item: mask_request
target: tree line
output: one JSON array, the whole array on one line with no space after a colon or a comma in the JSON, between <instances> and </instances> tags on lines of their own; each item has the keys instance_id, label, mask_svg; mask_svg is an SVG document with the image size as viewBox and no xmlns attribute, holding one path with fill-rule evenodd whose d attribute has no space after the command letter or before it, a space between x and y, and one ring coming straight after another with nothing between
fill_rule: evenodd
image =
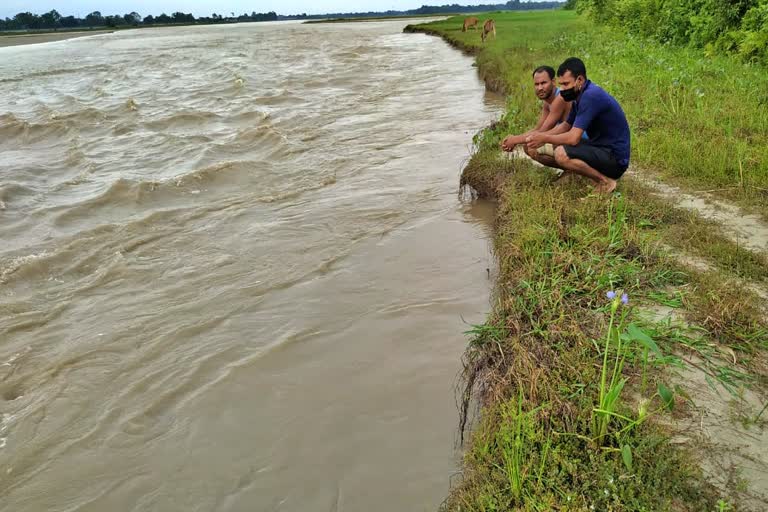
<instances>
[{"instance_id":1,"label":"tree line","mask_svg":"<svg viewBox=\"0 0 768 512\"><path fill-rule=\"evenodd\" d=\"M157 16L149 15L142 17L138 12L133 12L122 15L109 15L105 16L99 11L95 11L82 18L74 16L62 16L56 9L40 15L28 12L18 13L12 18L0 19L0 30L49 30L83 28L132 26L136 27L142 26L182 24L207 24L264 21L274 21L278 19L278 15L274 12L236 15L232 13L228 16L214 13L209 17L197 17L188 13L176 12L170 15L164 13Z\"/></svg>"},{"instance_id":2,"label":"tree line","mask_svg":"<svg viewBox=\"0 0 768 512\"><path fill-rule=\"evenodd\" d=\"M95 11L82 18L74 16L64 16L55 10L39 15L29 12L18 13L12 18L0 19L0 31L29 30L49 30L106 27L132 27L159 25L186 24L209 24L300 19L312 19L410 15L423 15L495 11L500 10L518 10L551 9L561 7L565 0L550 0L523 2L519 0L511 0L505 3L474 5L447 4L438 6L423 5L415 9L400 11L396 10L321 14L309 15L305 13L293 15L279 15L272 11L265 13L256 13L236 15L233 11L227 16L215 13L208 17L197 17L188 13L176 12L170 15L164 13L158 16L148 15L143 17L137 12L104 16L100 11Z\"/></svg>"},{"instance_id":3,"label":"tree line","mask_svg":"<svg viewBox=\"0 0 768 512\"><path fill-rule=\"evenodd\" d=\"M709 53L720 53L735 54L750 62L768 64L768 0L568 0L567 7L586 13L598 22L618 26L636 34L652 38L661 42L679 45L687 45L705 49Z\"/></svg>"}]
</instances>

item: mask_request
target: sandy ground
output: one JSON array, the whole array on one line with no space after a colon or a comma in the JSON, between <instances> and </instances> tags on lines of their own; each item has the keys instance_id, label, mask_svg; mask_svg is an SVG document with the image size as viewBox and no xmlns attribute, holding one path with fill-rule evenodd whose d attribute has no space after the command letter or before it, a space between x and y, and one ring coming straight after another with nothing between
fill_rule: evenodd
<instances>
[{"instance_id":1,"label":"sandy ground","mask_svg":"<svg viewBox=\"0 0 768 512\"><path fill-rule=\"evenodd\" d=\"M74 38L95 35L113 32L110 30L94 30L93 31L67 32L35 34L0 35L0 47L34 44L57 41Z\"/></svg>"}]
</instances>

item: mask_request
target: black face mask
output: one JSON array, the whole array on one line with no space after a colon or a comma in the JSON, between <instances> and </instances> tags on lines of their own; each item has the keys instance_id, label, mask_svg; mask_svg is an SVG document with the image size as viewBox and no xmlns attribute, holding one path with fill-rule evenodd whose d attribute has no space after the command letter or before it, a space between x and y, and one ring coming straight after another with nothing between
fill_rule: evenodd
<instances>
[{"instance_id":1,"label":"black face mask","mask_svg":"<svg viewBox=\"0 0 768 512\"><path fill-rule=\"evenodd\" d=\"M573 101L577 98L578 94L576 90L574 85L574 87L573 87L569 89L561 89L560 91L560 95L563 99L564 101L569 102Z\"/></svg>"}]
</instances>

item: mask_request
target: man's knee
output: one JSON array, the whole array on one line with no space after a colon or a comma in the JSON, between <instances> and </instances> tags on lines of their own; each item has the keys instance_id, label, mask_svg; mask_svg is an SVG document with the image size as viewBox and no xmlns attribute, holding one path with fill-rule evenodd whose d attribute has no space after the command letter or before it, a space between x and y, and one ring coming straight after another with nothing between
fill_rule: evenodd
<instances>
[{"instance_id":1,"label":"man's knee","mask_svg":"<svg viewBox=\"0 0 768 512\"><path fill-rule=\"evenodd\" d=\"M556 162L561 165L567 162L569 158L563 146L557 146L554 151L554 157Z\"/></svg>"}]
</instances>

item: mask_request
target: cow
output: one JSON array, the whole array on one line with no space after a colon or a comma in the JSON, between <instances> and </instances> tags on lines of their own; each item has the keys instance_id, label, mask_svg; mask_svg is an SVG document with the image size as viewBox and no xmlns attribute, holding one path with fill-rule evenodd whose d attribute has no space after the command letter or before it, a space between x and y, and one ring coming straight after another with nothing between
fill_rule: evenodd
<instances>
[{"instance_id":1,"label":"cow","mask_svg":"<svg viewBox=\"0 0 768 512\"><path fill-rule=\"evenodd\" d=\"M489 19L484 22L481 38L484 43L489 34L493 32L494 40L496 37L496 30L495 23L493 19Z\"/></svg>"},{"instance_id":2,"label":"cow","mask_svg":"<svg viewBox=\"0 0 768 512\"><path fill-rule=\"evenodd\" d=\"M479 22L479 19L475 17L466 17L463 23L462 32L466 32L468 28L474 27L476 29Z\"/></svg>"}]
</instances>

